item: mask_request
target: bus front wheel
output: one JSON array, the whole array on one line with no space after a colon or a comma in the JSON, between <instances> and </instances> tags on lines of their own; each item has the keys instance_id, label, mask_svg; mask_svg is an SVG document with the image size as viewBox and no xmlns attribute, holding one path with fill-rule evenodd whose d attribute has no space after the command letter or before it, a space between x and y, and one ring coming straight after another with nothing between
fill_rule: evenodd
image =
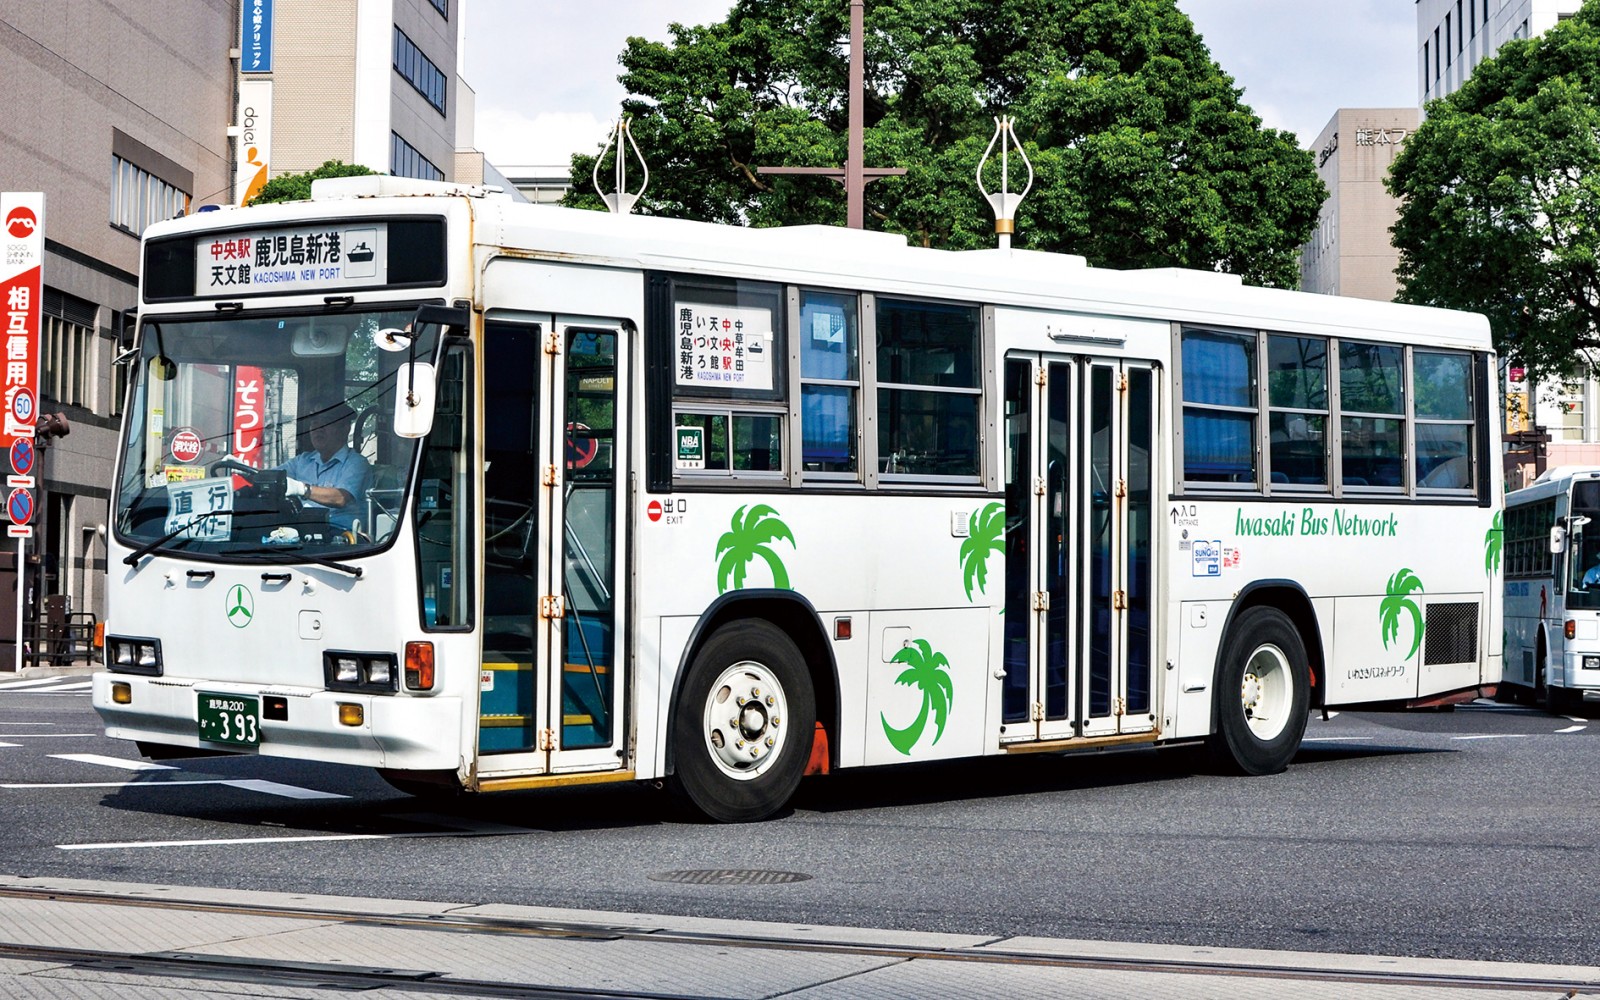
<instances>
[{"instance_id":1,"label":"bus front wheel","mask_svg":"<svg viewBox=\"0 0 1600 1000\"><path fill-rule=\"evenodd\" d=\"M761 619L732 622L713 633L696 656L684 680L673 718L673 791L707 818L721 822L748 822L766 818L781 809L797 788L808 759L815 720L814 694L804 659L791 639L778 627Z\"/></svg>"},{"instance_id":2,"label":"bus front wheel","mask_svg":"<svg viewBox=\"0 0 1600 1000\"><path fill-rule=\"evenodd\" d=\"M1244 611L1229 630L1217 677L1216 726L1209 742L1210 757L1224 770L1251 775L1264 775L1283 771L1298 750L1309 717L1309 663L1302 639L1290 619L1276 608L1258 606Z\"/></svg>"}]
</instances>

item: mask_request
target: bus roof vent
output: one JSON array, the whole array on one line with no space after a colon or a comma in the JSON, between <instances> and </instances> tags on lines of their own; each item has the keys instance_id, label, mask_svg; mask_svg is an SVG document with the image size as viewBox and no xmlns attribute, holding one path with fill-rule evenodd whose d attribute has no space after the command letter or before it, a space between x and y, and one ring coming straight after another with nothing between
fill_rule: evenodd
<instances>
[{"instance_id":1,"label":"bus roof vent","mask_svg":"<svg viewBox=\"0 0 1600 1000\"><path fill-rule=\"evenodd\" d=\"M467 184L382 175L364 175L351 177L317 179L312 182L311 197L313 201L385 197L440 197L507 198L499 187Z\"/></svg>"}]
</instances>

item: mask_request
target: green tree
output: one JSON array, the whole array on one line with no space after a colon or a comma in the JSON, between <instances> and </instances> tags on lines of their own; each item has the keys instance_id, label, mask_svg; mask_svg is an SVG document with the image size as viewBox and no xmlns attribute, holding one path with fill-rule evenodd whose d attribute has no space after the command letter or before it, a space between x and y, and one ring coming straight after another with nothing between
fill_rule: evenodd
<instances>
[{"instance_id":1,"label":"green tree","mask_svg":"<svg viewBox=\"0 0 1600 1000\"><path fill-rule=\"evenodd\" d=\"M899 730L891 726L880 711L880 721L890 745L903 754L909 755L912 749L921 740L931 712L936 729L932 743L936 744L942 736L949 711L953 703L953 682L949 672L949 661L944 654L933 651L930 642L919 638L901 649L891 658L891 662L904 663L908 667L896 679L895 683L915 687L923 695L919 713L908 727Z\"/></svg>"},{"instance_id":2,"label":"green tree","mask_svg":"<svg viewBox=\"0 0 1600 1000\"><path fill-rule=\"evenodd\" d=\"M762 503L753 507L741 506L732 516L729 530L720 536L717 544L719 593L744 587L747 565L758 556L766 562L773 576L773 587L787 590L790 585L785 567L781 559L770 546L780 540L787 540L793 548L796 540L787 525L779 519L775 510Z\"/></svg>"},{"instance_id":3,"label":"green tree","mask_svg":"<svg viewBox=\"0 0 1600 1000\"><path fill-rule=\"evenodd\" d=\"M1393 232L1403 301L1478 311L1488 316L1501 356L1525 367L1542 382L1600 371L1590 350L1600 346L1600 31L1600 0L1587 0L1576 14L1541 37L1510 42L1477 68L1461 90L1427 105L1425 120L1396 159L1387 184L1403 204Z\"/></svg>"},{"instance_id":4,"label":"green tree","mask_svg":"<svg viewBox=\"0 0 1600 1000\"><path fill-rule=\"evenodd\" d=\"M329 160L313 170L301 173L280 175L268 181L249 203L253 205L310 199L311 185L315 179L371 175L377 172L359 164L347 164L337 160Z\"/></svg>"},{"instance_id":5,"label":"green tree","mask_svg":"<svg viewBox=\"0 0 1600 1000\"><path fill-rule=\"evenodd\" d=\"M1325 192L1308 154L1289 133L1263 128L1173 0L870 0L865 9L865 165L905 167L907 175L875 181L866 188L867 227L906 235L913 244L954 249L994 246L993 221L973 179L997 115L1012 114L1038 176L1017 220L1016 246L1083 254L1096 265L1224 268L1262 285L1293 286L1297 281L1296 251L1312 231ZM670 43L630 38L620 60L628 96L622 108L651 168L651 182L638 209L644 213L757 226L844 222L845 200L840 186L825 178L761 175L757 166L838 167L847 153L848 3L843 0L738 0L725 22L701 26L672 25ZM573 159L570 206L600 207L590 180L596 157L580 154ZM609 178L614 153L607 153L600 174Z\"/></svg>"},{"instance_id":6,"label":"green tree","mask_svg":"<svg viewBox=\"0 0 1600 1000\"><path fill-rule=\"evenodd\" d=\"M1380 605L1380 620L1382 639L1386 649L1398 636L1400 615L1404 612L1411 616L1414 628L1413 643L1407 655L1407 660L1414 656L1422 641L1424 625L1420 607L1409 595L1423 591L1423 584L1410 568L1402 568L1387 581L1386 595Z\"/></svg>"}]
</instances>

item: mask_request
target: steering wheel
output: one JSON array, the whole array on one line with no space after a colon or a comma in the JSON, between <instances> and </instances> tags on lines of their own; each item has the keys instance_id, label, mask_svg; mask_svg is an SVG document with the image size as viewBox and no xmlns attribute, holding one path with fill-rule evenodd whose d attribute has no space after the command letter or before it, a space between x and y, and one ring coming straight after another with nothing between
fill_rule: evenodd
<instances>
[{"instance_id":1,"label":"steering wheel","mask_svg":"<svg viewBox=\"0 0 1600 1000\"><path fill-rule=\"evenodd\" d=\"M252 482L263 471L231 458L224 458L210 466L209 472L213 477L222 471L233 470Z\"/></svg>"}]
</instances>

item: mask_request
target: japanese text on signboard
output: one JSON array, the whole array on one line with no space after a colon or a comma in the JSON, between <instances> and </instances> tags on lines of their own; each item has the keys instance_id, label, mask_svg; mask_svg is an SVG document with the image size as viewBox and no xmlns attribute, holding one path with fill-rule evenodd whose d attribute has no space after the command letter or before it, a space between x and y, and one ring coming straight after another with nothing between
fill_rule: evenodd
<instances>
[{"instance_id":1,"label":"japanese text on signboard","mask_svg":"<svg viewBox=\"0 0 1600 1000\"><path fill-rule=\"evenodd\" d=\"M677 385L766 390L773 388L772 349L773 335L771 310L761 308L719 306L680 301L675 306L676 380Z\"/></svg>"},{"instance_id":2,"label":"japanese text on signboard","mask_svg":"<svg viewBox=\"0 0 1600 1000\"><path fill-rule=\"evenodd\" d=\"M233 507L233 491L228 478L210 478L167 484L168 498L168 515L165 529L189 539L212 541L228 539L230 532Z\"/></svg>"},{"instance_id":3,"label":"japanese text on signboard","mask_svg":"<svg viewBox=\"0 0 1600 1000\"><path fill-rule=\"evenodd\" d=\"M203 241L198 245L196 283L200 294L237 289L246 292L283 291L332 285L381 283L378 262L383 251L383 228L348 229L329 227L316 229L223 237Z\"/></svg>"}]
</instances>

